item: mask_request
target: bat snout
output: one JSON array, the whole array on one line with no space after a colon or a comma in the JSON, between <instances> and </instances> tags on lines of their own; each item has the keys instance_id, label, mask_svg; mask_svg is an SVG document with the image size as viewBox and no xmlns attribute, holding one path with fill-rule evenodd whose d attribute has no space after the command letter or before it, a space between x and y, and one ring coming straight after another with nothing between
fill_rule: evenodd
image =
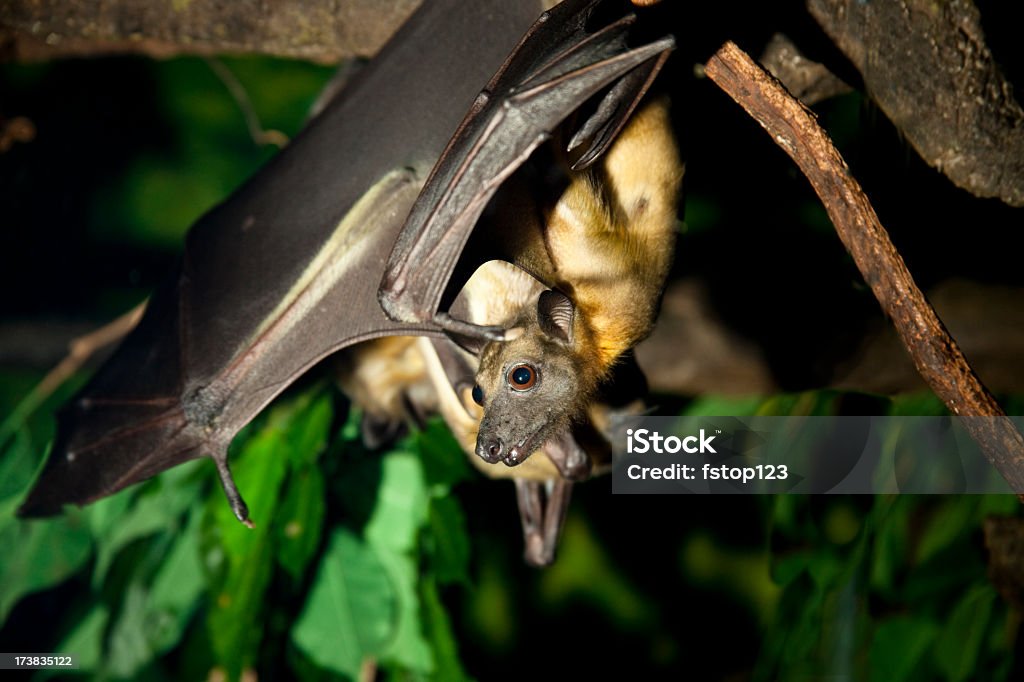
<instances>
[{"instance_id":1,"label":"bat snout","mask_svg":"<svg viewBox=\"0 0 1024 682\"><path fill-rule=\"evenodd\" d=\"M490 438L480 438L477 443L476 450L477 455L489 463L493 464L498 462L505 455L506 449L502 439L495 437Z\"/></svg>"}]
</instances>

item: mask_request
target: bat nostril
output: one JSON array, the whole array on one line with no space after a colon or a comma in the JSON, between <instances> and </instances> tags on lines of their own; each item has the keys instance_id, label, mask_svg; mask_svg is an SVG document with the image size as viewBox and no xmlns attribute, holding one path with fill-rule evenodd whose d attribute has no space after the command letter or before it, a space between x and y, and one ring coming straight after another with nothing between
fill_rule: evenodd
<instances>
[{"instance_id":1,"label":"bat nostril","mask_svg":"<svg viewBox=\"0 0 1024 682\"><path fill-rule=\"evenodd\" d=\"M503 453L504 449L504 444L500 438L495 438L487 441L478 443L476 451L478 456L491 463L497 462Z\"/></svg>"}]
</instances>

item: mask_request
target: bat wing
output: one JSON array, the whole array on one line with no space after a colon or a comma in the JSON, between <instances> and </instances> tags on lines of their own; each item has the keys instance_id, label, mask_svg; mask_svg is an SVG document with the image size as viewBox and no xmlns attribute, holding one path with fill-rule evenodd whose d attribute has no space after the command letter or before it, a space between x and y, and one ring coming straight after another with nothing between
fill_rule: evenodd
<instances>
[{"instance_id":1,"label":"bat wing","mask_svg":"<svg viewBox=\"0 0 1024 682\"><path fill-rule=\"evenodd\" d=\"M478 334L498 331L455 320L438 310L449 278L482 211L502 182L513 173L562 121L602 90L608 90L594 113L572 139L569 146L581 154L574 167L581 168L594 161L613 139L675 45L670 37L631 49L626 45L633 14L590 29L601 1L568 0L547 13L533 26L475 102L430 175L392 251L380 289L380 304L392 320L435 322L454 334Z\"/></svg>"},{"instance_id":2,"label":"bat wing","mask_svg":"<svg viewBox=\"0 0 1024 682\"><path fill-rule=\"evenodd\" d=\"M377 301L377 290L389 252L429 171L484 82L498 69L541 10L536 0L434 0L425 4L388 45L294 141L246 184L192 227L178 271L151 298L144 318L92 380L59 415L57 436L44 469L19 512L30 517L58 513L65 503L88 503L182 462L205 455L215 459L224 488L240 521L249 516L228 471L226 448L236 433L302 372L336 349L368 338L395 333L439 333L432 324L396 322L385 317Z\"/></svg>"}]
</instances>

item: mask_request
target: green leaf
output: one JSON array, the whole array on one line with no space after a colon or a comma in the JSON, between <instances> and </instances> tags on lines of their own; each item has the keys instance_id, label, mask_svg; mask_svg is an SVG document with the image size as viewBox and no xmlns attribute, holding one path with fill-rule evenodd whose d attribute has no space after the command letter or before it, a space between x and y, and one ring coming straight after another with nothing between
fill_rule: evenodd
<instances>
[{"instance_id":1,"label":"green leaf","mask_svg":"<svg viewBox=\"0 0 1024 682\"><path fill-rule=\"evenodd\" d=\"M147 634L147 595L144 587L136 582L132 582L127 588L120 612L110 634L109 645L103 665L104 669L116 677L131 677L152 660L154 652Z\"/></svg>"},{"instance_id":2,"label":"green leaf","mask_svg":"<svg viewBox=\"0 0 1024 682\"><path fill-rule=\"evenodd\" d=\"M158 539L152 546L163 544L169 550L155 555L151 548L143 561L132 564L133 569L123 590L124 595L110 631L107 655L102 660L101 668L115 677L130 677L138 675L161 654L178 644L205 588L204 578L199 558L199 536L201 513L196 510L187 527L177 534ZM149 563L158 566L150 585L145 582ZM109 575L117 576L120 571L116 570Z\"/></svg>"},{"instance_id":3,"label":"green leaf","mask_svg":"<svg viewBox=\"0 0 1024 682\"><path fill-rule=\"evenodd\" d=\"M210 573L213 603L207 614L207 627L216 659L228 671L229 677L236 677L255 660L264 625L265 594L271 579L274 563L275 515L282 483L286 475L290 456L288 429L302 404L300 399L275 406L263 426L244 444L233 462L234 478L252 513L255 527L250 529L239 523L220 494L211 496L207 503L208 514L202 544L205 568Z\"/></svg>"},{"instance_id":4,"label":"green leaf","mask_svg":"<svg viewBox=\"0 0 1024 682\"><path fill-rule=\"evenodd\" d=\"M469 584L468 567L470 551L468 534L464 515L457 499L450 496L434 498L430 501L429 530L425 539L430 553L430 568L438 583L443 584L457 582Z\"/></svg>"},{"instance_id":5,"label":"green leaf","mask_svg":"<svg viewBox=\"0 0 1024 682\"><path fill-rule=\"evenodd\" d=\"M826 548L821 548L808 554L806 567L809 575L817 586L822 590L834 588L844 581L845 576L849 569L847 565L840 556Z\"/></svg>"},{"instance_id":6,"label":"green leaf","mask_svg":"<svg viewBox=\"0 0 1024 682\"><path fill-rule=\"evenodd\" d=\"M1016 515L1020 510L1020 502L1015 495L991 494L976 496L977 504L975 512L975 519L979 525L987 518L994 515L999 516L1009 516Z\"/></svg>"},{"instance_id":7,"label":"green leaf","mask_svg":"<svg viewBox=\"0 0 1024 682\"><path fill-rule=\"evenodd\" d=\"M931 392L921 392L894 396L891 400L889 415L934 416L949 415L948 409L942 401Z\"/></svg>"},{"instance_id":8,"label":"green leaf","mask_svg":"<svg viewBox=\"0 0 1024 682\"><path fill-rule=\"evenodd\" d=\"M734 416L751 415L756 414L764 399L756 397L737 398L722 396L703 396L691 402L683 412L687 416Z\"/></svg>"},{"instance_id":9,"label":"green leaf","mask_svg":"<svg viewBox=\"0 0 1024 682\"><path fill-rule=\"evenodd\" d=\"M315 464L327 445L333 413L333 407L330 395L319 387L308 392L296 400L295 412L289 420L287 434L293 468Z\"/></svg>"},{"instance_id":10,"label":"green leaf","mask_svg":"<svg viewBox=\"0 0 1024 682\"><path fill-rule=\"evenodd\" d=\"M428 515L428 500L423 469L419 457L407 452L393 452L384 457L381 463L381 478L374 507L363 534L372 545L401 552L415 550L417 543L419 529L426 523Z\"/></svg>"},{"instance_id":11,"label":"green leaf","mask_svg":"<svg viewBox=\"0 0 1024 682\"><path fill-rule=\"evenodd\" d=\"M474 590L470 594L466 617L475 638L483 643L492 651L510 651L514 645L517 633L517 628L522 618L520 611L524 608L524 604L515 599L507 578L507 567L500 561L495 560L493 551L489 556L485 555L475 576ZM562 556L550 569L546 569L543 578L547 579L551 571L562 565L561 559L574 554L571 550L566 552L563 545ZM595 582L603 583L603 575L594 580L588 579L588 587ZM503 559L507 555L499 554Z\"/></svg>"},{"instance_id":12,"label":"green leaf","mask_svg":"<svg viewBox=\"0 0 1024 682\"><path fill-rule=\"evenodd\" d=\"M278 530L276 558L278 562L296 581L301 579L320 542L325 510L325 484L323 476L315 466L310 466L292 475L285 497L275 519Z\"/></svg>"},{"instance_id":13,"label":"green leaf","mask_svg":"<svg viewBox=\"0 0 1024 682\"><path fill-rule=\"evenodd\" d=\"M8 447L3 447L2 441L0 441L0 493L0 501L4 501L19 497L18 502L34 479L39 468L38 453L34 453L34 442L26 428L19 428L13 432L13 437Z\"/></svg>"},{"instance_id":14,"label":"green leaf","mask_svg":"<svg viewBox=\"0 0 1024 682\"><path fill-rule=\"evenodd\" d=\"M197 502L202 485L202 477L195 474L204 466L210 467L210 461L198 460L172 468L144 485L141 489L126 490L87 508L84 512L96 540L97 560L93 576L94 587L102 584L107 572L117 553L131 542L176 527L181 514L191 505Z\"/></svg>"},{"instance_id":15,"label":"green leaf","mask_svg":"<svg viewBox=\"0 0 1024 682\"><path fill-rule=\"evenodd\" d=\"M83 514L94 537L98 542L117 534L138 494L138 488L129 488L97 501L84 508Z\"/></svg>"},{"instance_id":16,"label":"green leaf","mask_svg":"<svg viewBox=\"0 0 1024 682\"><path fill-rule=\"evenodd\" d=\"M388 571L372 548L347 529L338 529L332 535L302 612L292 631L292 640L308 657L321 666L352 678L357 677L364 658L378 655L396 634L399 607L397 593Z\"/></svg>"},{"instance_id":17,"label":"green leaf","mask_svg":"<svg viewBox=\"0 0 1024 682\"><path fill-rule=\"evenodd\" d=\"M939 629L938 625L930 620L914 616L897 616L884 621L876 628L872 640L869 658L871 680L898 682L915 679L922 679L921 668L927 668L924 656L938 635Z\"/></svg>"},{"instance_id":18,"label":"green leaf","mask_svg":"<svg viewBox=\"0 0 1024 682\"><path fill-rule=\"evenodd\" d=\"M774 557L771 567L771 577L773 582L782 587L787 587L802 576L809 577L806 569L808 561L809 552L803 551Z\"/></svg>"},{"instance_id":19,"label":"green leaf","mask_svg":"<svg viewBox=\"0 0 1024 682\"><path fill-rule=\"evenodd\" d=\"M155 576L148 595L147 625L151 631L151 640L156 651L161 652L170 648L178 642L206 587L205 577L200 559L200 544L199 539L202 514L195 512L185 530L176 537L174 543Z\"/></svg>"},{"instance_id":20,"label":"green leaf","mask_svg":"<svg viewBox=\"0 0 1024 682\"><path fill-rule=\"evenodd\" d=\"M996 597L994 590L989 584L978 584L968 591L959 601L949 617L935 645L934 655L937 666L944 674L947 679L956 681L972 679L978 671L977 662L988 630Z\"/></svg>"},{"instance_id":21,"label":"green leaf","mask_svg":"<svg viewBox=\"0 0 1024 682\"><path fill-rule=\"evenodd\" d=\"M916 559L917 563L923 563L951 545L959 538L965 538L977 527L973 517L977 502L976 496L950 496L943 497L940 509L931 516L929 524L922 534L917 546Z\"/></svg>"},{"instance_id":22,"label":"green leaf","mask_svg":"<svg viewBox=\"0 0 1024 682\"><path fill-rule=\"evenodd\" d=\"M231 554L228 563L229 568L225 577L212 585L212 604L207 616L207 626L213 650L219 662L234 676L253 661L262 635L263 621L261 614L264 604L264 594L269 584L272 571L272 549L266 532L257 530L243 549Z\"/></svg>"},{"instance_id":23,"label":"green leaf","mask_svg":"<svg viewBox=\"0 0 1024 682\"><path fill-rule=\"evenodd\" d=\"M824 406L822 400L817 392L810 391L799 394L778 394L770 397L763 401L756 411L756 415L784 416L793 416L798 415L802 416L819 414Z\"/></svg>"},{"instance_id":24,"label":"green leaf","mask_svg":"<svg viewBox=\"0 0 1024 682\"><path fill-rule=\"evenodd\" d=\"M0 376L0 460L0 500L10 501L12 497L21 497L36 478L42 466L55 430L54 408L64 402L84 384L85 373L78 373L67 379L50 394L38 390L43 376L37 372L7 368Z\"/></svg>"},{"instance_id":25,"label":"green leaf","mask_svg":"<svg viewBox=\"0 0 1024 682\"><path fill-rule=\"evenodd\" d=\"M898 579L906 569L909 540L910 513L913 507L906 501L912 498L904 498L889 496L876 496L872 511L868 523L872 531L872 550L870 554L870 586L886 595L892 594L898 583Z\"/></svg>"},{"instance_id":26,"label":"green leaf","mask_svg":"<svg viewBox=\"0 0 1024 682\"><path fill-rule=\"evenodd\" d=\"M96 670L103 661L103 637L110 615L109 611L105 605L95 605L85 616L80 619L74 627L55 649L56 652L74 653L77 657L79 670L88 671Z\"/></svg>"},{"instance_id":27,"label":"green leaf","mask_svg":"<svg viewBox=\"0 0 1024 682\"><path fill-rule=\"evenodd\" d=\"M396 615L394 634L388 643L380 652L381 662L398 664L404 669L426 674L433 670L433 657L428 643L424 637L421 620L418 588L419 576L415 559L406 553L387 548L376 547L377 555L388 574L396 591L398 609Z\"/></svg>"},{"instance_id":28,"label":"green leaf","mask_svg":"<svg viewBox=\"0 0 1024 682\"><path fill-rule=\"evenodd\" d=\"M430 650L421 632L417 586L418 574L417 563L412 554L417 550L421 530L428 521L429 501L421 458L409 452L396 451L385 456L380 464L380 481L374 506L363 531L367 542L375 549L376 555L387 571L397 596L397 608L393 637L379 655L382 661L397 664L404 668L428 673L433 665Z\"/></svg>"},{"instance_id":29,"label":"green leaf","mask_svg":"<svg viewBox=\"0 0 1024 682\"><path fill-rule=\"evenodd\" d=\"M438 583L434 579L426 578L420 581L420 597L422 606L424 630L433 654L433 679L455 682L461 682L469 679L462 666L458 653L458 645L447 612L438 592Z\"/></svg>"},{"instance_id":30,"label":"green leaf","mask_svg":"<svg viewBox=\"0 0 1024 682\"><path fill-rule=\"evenodd\" d=\"M427 427L415 436L416 447L420 454L427 482L433 494L447 494L452 486L473 476L473 472L465 454L447 426L438 418L428 423Z\"/></svg>"},{"instance_id":31,"label":"green leaf","mask_svg":"<svg viewBox=\"0 0 1024 682\"><path fill-rule=\"evenodd\" d=\"M50 520L16 521L7 524L0 528L0 544L5 550L0 558L0 621L5 620L11 609L24 595L56 585L75 573L84 565L91 553L93 542L80 514L71 514L67 516Z\"/></svg>"}]
</instances>

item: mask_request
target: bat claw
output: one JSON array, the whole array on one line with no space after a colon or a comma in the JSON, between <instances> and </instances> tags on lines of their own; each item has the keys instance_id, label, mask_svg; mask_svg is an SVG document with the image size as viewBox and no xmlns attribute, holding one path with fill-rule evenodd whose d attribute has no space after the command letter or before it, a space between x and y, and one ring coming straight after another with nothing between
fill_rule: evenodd
<instances>
[{"instance_id":1,"label":"bat claw","mask_svg":"<svg viewBox=\"0 0 1024 682\"><path fill-rule=\"evenodd\" d=\"M249 517L249 511L234 482L228 465L226 451L213 456L217 469L221 484L233 512L236 517L242 524L251 529L256 527Z\"/></svg>"}]
</instances>

